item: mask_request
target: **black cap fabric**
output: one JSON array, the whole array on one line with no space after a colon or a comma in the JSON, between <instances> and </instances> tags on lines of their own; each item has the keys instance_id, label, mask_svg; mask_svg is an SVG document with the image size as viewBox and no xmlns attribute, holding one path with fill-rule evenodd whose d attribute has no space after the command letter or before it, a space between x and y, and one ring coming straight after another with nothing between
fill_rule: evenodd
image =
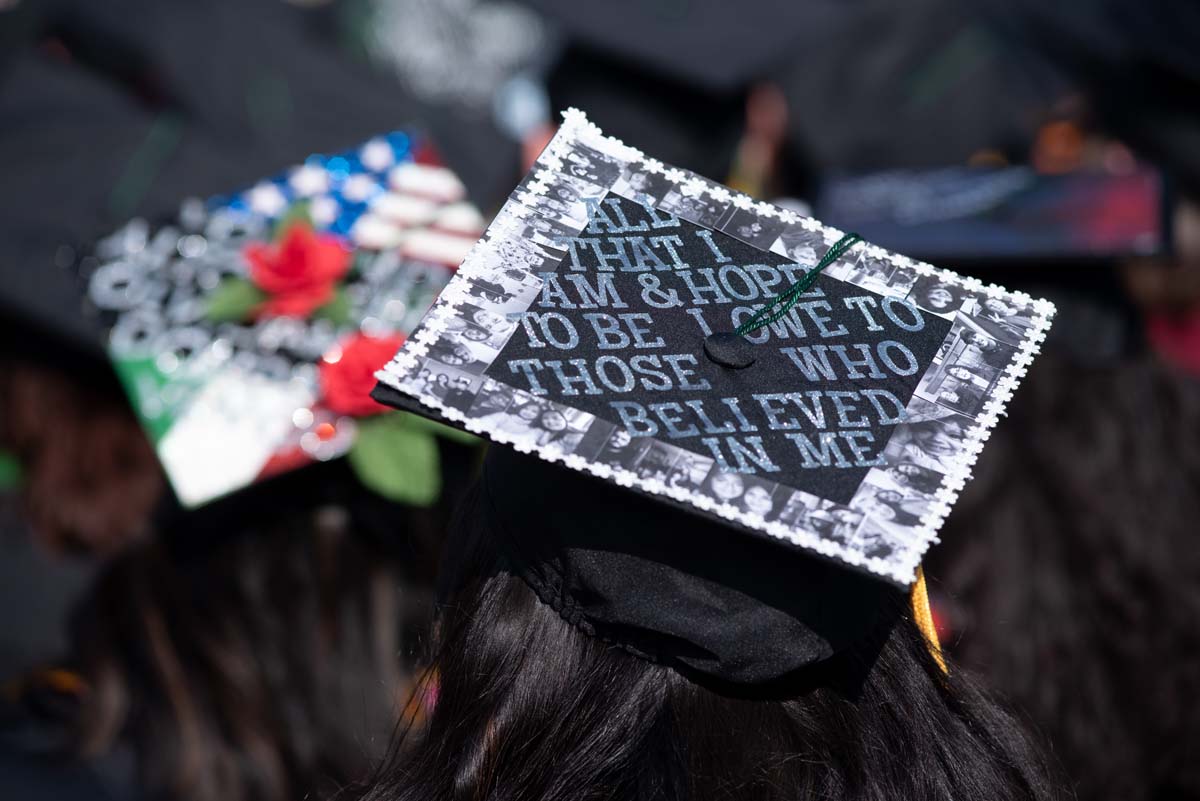
<instances>
[{"instance_id":1,"label":"black cap fabric","mask_svg":"<svg viewBox=\"0 0 1200 801\"><path fill-rule=\"evenodd\" d=\"M749 537L721 523L642 496L631 496L619 487L504 448L491 448L485 461L482 481L488 510L510 565L568 622L640 656L686 669L730 685L759 686L770 683L870 641L873 630L885 629L902 607L903 593L889 585L822 560L782 551L769 538Z\"/></svg>"},{"instance_id":2,"label":"black cap fabric","mask_svg":"<svg viewBox=\"0 0 1200 801\"><path fill-rule=\"evenodd\" d=\"M101 4L67 0L25 0L0 13L0 166L6 190L0 201L0 313L43 335L48 333L97 361L102 357L96 326L80 314L78 292L63 264L72 252L136 216L162 221L174 215L183 199L230 191L276 173L312 154L342 151L377 134L399 128L431 131L441 154L468 187L471 197L487 207L503 198L515 177L516 148L487 124L417 102L396 81L373 73L309 35L298 8L276 0L219 0L196 4L165 4L150 0L117 0ZM70 52L69 59L39 41L53 33Z\"/></svg>"},{"instance_id":3,"label":"black cap fabric","mask_svg":"<svg viewBox=\"0 0 1200 801\"><path fill-rule=\"evenodd\" d=\"M380 372L376 399L440 419L542 459L605 480L621 494L687 510L732 533L724 540L731 566L742 557L733 543L775 539L777 553L825 558L899 586L907 586L964 483L977 454L1048 329L1053 305L889 253L813 221L729 191L602 135L580 112L571 110L558 134L392 363Z\"/></svg>"},{"instance_id":4,"label":"black cap fabric","mask_svg":"<svg viewBox=\"0 0 1200 801\"><path fill-rule=\"evenodd\" d=\"M1200 55L1195 46L1195 32L1200 24L1200 5L1162 0L1087 0L1067 5L1021 0L1016 2L989 0L980 4L983 16L1000 36L1034 54L1081 89L1100 124L1178 177L1180 188L1193 197L1200 193L1200 119L1194 99L1200 91Z\"/></svg>"},{"instance_id":5,"label":"black cap fabric","mask_svg":"<svg viewBox=\"0 0 1200 801\"><path fill-rule=\"evenodd\" d=\"M781 62L789 61L801 41L811 37L839 12L835 6L777 0L754 0L734 4L718 0L613 0L603 3L578 4L559 0L523 0L560 26L567 39L613 57L615 61L625 61L697 88L712 91L727 91L740 88L766 75Z\"/></svg>"}]
</instances>

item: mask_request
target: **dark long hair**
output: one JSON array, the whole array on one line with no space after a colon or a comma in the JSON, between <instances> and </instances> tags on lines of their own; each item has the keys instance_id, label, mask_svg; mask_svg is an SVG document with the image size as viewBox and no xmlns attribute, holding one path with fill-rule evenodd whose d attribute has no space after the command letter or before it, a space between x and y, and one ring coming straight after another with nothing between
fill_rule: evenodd
<instances>
[{"instance_id":1,"label":"dark long hair","mask_svg":"<svg viewBox=\"0 0 1200 801\"><path fill-rule=\"evenodd\" d=\"M328 798L348 782L359 780L383 753L411 686L405 686L398 657L401 604L394 558L346 525L338 513L327 507L314 518L312 513L285 515L267 530L209 532L210 542L169 542L160 538L136 545L116 557L83 602L73 627L75 662L86 684L77 720L79 748L84 756L106 754L120 743L133 748L141 786L149 797L188 801L280 801Z\"/></svg>"},{"instance_id":2,"label":"dark long hair","mask_svg":"<svg viewBox=\"0 0 1200 801\"><path fill-rule=\"evenodd\" d=\"M148 532L153 509L165 489L162 473L153 450L113 375L87 364L72 373L44 366L33 360L0 354L0 448L11 452L21 462L23 473L21 492L24 509L38 538L53 550L91 553L112 551ZM25 342L31 338L0 324L0 339L11 336L10 343Z\"/></svg>"},{"instance_id":3,"label":"dark long hair","mask_svg":"<svg viewBox=\"0 0 1200 801\"><path fill-rule=\"evenodd\" d=\"M507 572L474 498L468 500L455 545L462 550L448 577L450 591L440 614L437 654L423 691L436 701L426 729L411 729L363 797L372 801L513 800L560 801L677 801L839 799L911 799L956 801L1051 798L1052 792L1035 751L1019 728L954 670L944 675L912 621L904 618L885 640L862 688L851 698L830 689L816 689L788 700L753 700L728 697L689 681L671 668L644 661L569 626L519 579Z\"/></svg>"},{"instance_id":4,"label":"dark long hair","mask_svg":"<svg viewBox=\"0 0 1200 801\"><path fill-rule=\"evenodd\" d=\"M1105 368L1082 367L1046 355L1037 363L975 467L976 478L949 519L926 572L952 602L947 610L956 630L950 639L957 656L1028 713L1046 734L1083 801L1153 801L1159 799L1200 799L1200 504L1200 383L1144 358Z\"/></svg>"}]
</instances>

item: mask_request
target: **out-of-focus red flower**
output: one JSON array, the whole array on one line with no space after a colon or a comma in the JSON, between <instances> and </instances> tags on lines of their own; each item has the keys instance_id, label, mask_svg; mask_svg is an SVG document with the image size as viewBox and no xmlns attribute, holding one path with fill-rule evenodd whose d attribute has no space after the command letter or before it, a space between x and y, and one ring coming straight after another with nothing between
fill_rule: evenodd
<instances>
[{"instance_id":1,"label":"out-of-focus red flower","mask_svg":"<svg viewBox=\"0 0 1200 801\"><path fill-rule=\"evenodd\" d=\"M292 225L278 244L251 243L245 247L244 254L250 265L250 277L255 284L270 296L256 311L261 316L308 317L315 310L333 299L336 283L349 271L351 255L334 236L314 233L307 225Z\"/></svg>"},{"instance_id":2,"label":"out-of-focus red flower","mask_svg":"<svg viewBox=\"0 0 1200 801\"><path fill-rule=\"evenodd\" d=\"M369 398L369 394L376 384L374 374L390 360L404 343L405 339L402 335L383 337L374 337L358 334L322 359L319 366L319 375L323 402L326 407L337 413L360 417L382 413L390 409Z\"/></svg>"}]
</instances>

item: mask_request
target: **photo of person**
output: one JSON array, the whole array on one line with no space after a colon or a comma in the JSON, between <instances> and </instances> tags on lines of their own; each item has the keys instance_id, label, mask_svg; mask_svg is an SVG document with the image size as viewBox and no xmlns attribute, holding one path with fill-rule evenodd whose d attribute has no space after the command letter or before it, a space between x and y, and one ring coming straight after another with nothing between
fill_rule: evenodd
<instances>
[{"instance_id":1,"label":"photo of person","mask_svg":"<svg viewBox=\"0 0 1200 801\"><path fill-rule=\"evenodd\" d=\"M519 324L517 320L511 319L498 312L488 308L467 303L458 305L457 312L458 316L476 326L492 332L493 336L502 338L506 341ZM520 307L520 311L524 311L528 306Z\"/></svg>"},{"instance_id":2,"label":"photo of person","mask_svg":"<svg viewBox=\"0 0 1200 801\"><path fill-rule=\"evenodd\" d=\"M481 376L470 374L456 367L442 363L434 359L426 359L414 375L407 380L406 388L415 393L432 396L449 406L465 411L470 405L475 392L482 383Z\"/></svg>"},{"instance_id":3,"label":"photo of person","mask_svg":"<svg viewBox=\"0 0 1200 801\"><path fill-rule=\"evenodd\" d=\"M805 521L811 513L815 511L819 506L821 499L802 491L793 491L779 512L777 520L790 527L799 528L806 528Z\"/></svg>"},{"instance_id":4,"label":"photo of person","mask_svg":"<svg viewBox=\"0 0 1200 801\"><path fill-rule=\"evenodd\" d=\"M567 175L555 173L548 191L549 195L570 203L582 203L586 206L589 201L597 201L607 194L608 187Z\"/></svg>"},{"instance_id":5,"label":"photo of person","mask_svg":"<svg viewBox=\"0 0 1200 801\"><path fill-rule=\"evenodd\" d=\"M489 304L502 304L512 296L503 284L480 277L470 279L464 286L467 295L474 300Z\"/></svg>"},{"instance_id":6,"label":"photo of person","mask_svg":"<svg viewBox=\"0 0 1200 801\"><path fill-rule=\"evenodd\" d=\"M809 230L798 224L788 224L768 249L803 266L813 266L829 249L829 245L825 242L823 233L819 230Z\"/></svg>"},{"instance_id":7,"label":"photo of person","mask_svg":"<svg viewBox=\"0 0 1200 801\"><path fill-rule=\"evenodd\" d=\"M608 437L595 457L595 461L615 467L633 470L650 444L650 440L644 437L635 439L626 429L614 426Z\"/></svg>"},{"instance_id":8,"label":"photo of person","mask_svg":"<svg viewBox=\"0 0 1200 801\"><path fill-rule=\"evenodd\" d=\"M429 360L421 360L421 366L405 378L403 385L405 389L419 395L433 395L431 389L435 382L433 369L430 365ZM447 378L443 383L449 383Z\"/></svg>"},{"instance_id":9,"label":"photo of person","mask_svg":"<svg viewBox=\"0 0 1200 801\"><path fill-rule=\"evenodd\" d=\"M976 307L969 316L973 324L985 334L996 340L1017 346L1033 326L1033 322L1028 309L1023 309L998 298L988 297L979 297Z\"/></svg>"},{"instance_id":10,"label":"photo of person","mask_svg":"<svg viewBox=\"0 0 1200 801\"><path fill-rule=\"evenodd\" d=\"M674 446L654 441L650 445L634 468L634 471L641 480L656 480L666 482L675 463L682 455L682 450Z\"/></svg>"},{"instance_id":11,"label":"photo of person","mask_svg":"<svg viewBox=\"0 0 1200 801\"><path fill-rule=\"evenodd\" d=\"M587 223L587 207L569 187L555 186L549 189L547 194L525 193L519 196L524 206L539 215L565 227L577 230Z\"/></svg>"},{"instance_id":12,"label":"photo of person","mask_svg":"<svg viewBox=\"0 0 1200 801\"><path fill-rule=\"evenodd\" d=\"M512 398L507 408L499 412L494 412L481 420L490 426L497 434L505 434L517 437L525 435L540 416L546 404L523 393L518 393Z\"/></svg>"},{"instance_id":13,"label":"photo of person","mask_svg":"<svg viewBox=\"0 0 1200 801\"><path fill-rule=\"evenodd\" d=\"M529 309L540 291L540 286L523 291L519 294L497 293L494 287L475 288L473 280L467 281L455 281L443 294L442 298L460 303L457 314L476 324L507 336L519 323L520 315Z\"/></svg>"},{"instance_id":14,"label":"photo of person","mask_svg":"<svg viewBox=\"0 0 1200 801\"><path fill-rule=\"evenodd\" d=\"M889 260L871 255L863 254L858 261L839 275L834 276L872 292L883 295L906 295L915 283L917 278L915 271L901 267Z\"/></svg>"},{"instance_id":15,"label":"photo of person","mask_svg":"<svg viewBox=\"0 0 1200 801\"><path fill-rule=\"evenodd\" d=\"M490 247L482 249L479 261L475 263L482 269L501 270L516 270L535 274L541 272L554 271L565 255L562 251L548 248L530 240L510 237L491 242Z\"/></svg>"},{"instance_id":16,"label":"photo of person","mask_svg":"<svg viewBox=\"0 0 1200 801\"><path fill-rule=\"evenodd\" d=\"M446 406L466 412L473 403L477 389L481 383L481 376L475 376L463 374L450 377L441 399Z\"/></svg>"},{"instance_id":17,"label":"photo of person","mask_svg":"<svg viewBox=\"0 0 1200 801\"><path fill-rule=\"evenodd\" d=\"M498 351L481 346L477 343L461 340L454 332L446 332L434 343L429 346L428 354L430 358L447 365L455 367L467 373L480 374L489 367Z\"/></svg>"},{"instance_id":18,"label":"photo of person","mask_svg":"<svg viewBox=\"0 0 1200 801\"><path fill-rule=\"evenodd\" d=\"M846 545L852 541L864 518L862 514L852 509L823 501L828 507L823 506L812 511L803 522L803 528L826 540Z\"/></svg>"},{"instance_id":19,"label":"photo of person","mask_svg":"<svg viewBox=\"0 0 1200 801\"><path fill-rule=\"evenodd\" d=\"M760 249L767 250L778 237L784 226L784 222L776 217L764 217L755 210L734 208L726 221L721 224L720 230Z\"/></svg>"},{"instance_id":20,"label":"photo of person","mask_svg":"<svg viewBox=\"0 0 1200 801\"><path fill-rule=\"evenodd\" d=\"M519 222L512 235L518 238L531 240L544 246L558 250L565 254L571 240L577 237L582 224L572 227L538 214L531 214Z\"/></svg>"},{"instance_id":21,"label":"photo of person","mask_svg":"<svg viewBox=\"0 0 1200 801\"><path fill-rule=\"evenodd\" d=\"M658 204L660 208L679 217L708 228L716 228L718 224L725 216L728 210L728 206L705 193L695 195L686 194L678 187L672 187Z\"/></svg>"},{"instance_id":22,"label":"photo of person","mask_svg":"<svg viewBox=\"0 0 1200 801\"><path fill-rule=\"evenodd\" d=\"M792 528L812 533L825 540L836 542L844 545L852 538L863 518L861 513L853 509L801 491L794 491L779 513L778 521Z\"/></svg>"},{"instance_id":23,"label":"photo of person","mask_svg":"<svg viewBox=\"0 0 1200 801\"><path fill-rule=\"evenodd\" d=\"M947 413L944 417L909 422L897 426L883 453L884 461L889 464L911 463L943 474L949 472L955 459L963 449L963 442L972 424L969 419L957 414Z\"/></svg>"},{"instance_id":24,"label":"photo of person","mask_svg":"<svg viewBox=\"0 0 1200 801\"><path fill-rule=\"evenodd\" d=\"M573 141L562 157L562 169L566 174L592 183L602 187L611 187L621 174L621 165L617 160L578 141Z\"/></svg>"},{"instance_id":25,"label":"photo of person","mask_svg":"<svg viewBox=\"0 0 1200 801\"><path fill-rule=\"evenodd\" d=\"M924 310L943 317L952 318L955 313L971 302L971 295L962 287L933 276L921 276L916 281L907 298L918 307Z\"/></svg>"},{"instance_id":26,"label":"photo of person","mask_svg":"<svg viewBox=\"0 0 1200 801\"><path fill-rule=\"evenodd\" d=\"M983 391L970 385L946 381L942 385L938 391L936 397L937 402L949 409L974 417L978 415L986 401Z\"/></svg>"},{"instance_id":27,"label":"photo of person","mask_svg":"<svg viewBox=\"0 0 1200 801\"><path fill-rule=\"evenodd\" d=\"M728 503L743 512L769 518L774 511L775 506L774 495L779 489L777 485L751 475L724 471L716 467L710 474L703 488L706 494L721 503Z\"/></svg>"},{"instance_id":28,"label":"photo of person","mask_svg":"<svg viewBox=\"0 0 1200 801\"><path fill-rule=\"evenodd\" d=\"M541 290L542 279L537 276L512 270L503 272L499 271L470 276L464 287L467 296L473 301L481 305L502 306L514 304L523 308L528 306Z\"/></svg>"},{"instance_id":29,"label":"photo of person","mask_svg":"<svg viewBox=\"0 0 1200 801\"><path fill-rule=\"evenodd\" d=\"M652 173L643 169L630 167L626 169L612 186L612 192L628 199L641 203L648 203L652 205L657 205L671 187L664 175Z\"/></svg>"},{"instance_id":30,"label":"photo of person","mask_svg":"<svg viewBox=\"0 0 1200 801\"><path fill-rule=\"evenodd\" d=\"M900 533L895 528L887 526L874 518L866 516L847 547L859 553L868 558L886 560L904 551L905 544Z\"/></svg>"},{"instance_id":31,"label":"photo of person","mask_svg":"<svg viewBox=\"0 0 1200 801\"><path fill-rule=\"evenodd\" d=\"M886 472L891 480L898 486L919 494L932 497L940 487L944 479L944 475L933 470L912 462L903 461L887 467Z\"/></svg>"},{"instance_id":32,"label":"photo of person","mask_svg":"<svg viewBox=\"0 0 1200 801\"><path fill-rule=\"evenodd\" d=\"M492 351L498 352L507 341L507 337L476 325L462 318L454 318L446 321L446 335L451 341L460 342L479 345ZM476 351L478 356L483 352ZM487 360L493 360L494 356Z\"/></svg>"},{"instance_id":33,"label":"photo of person","mask_svg":"<svg viewBox=\"0 0 1200 801\"><path fill-rule=\"evenodd\" d=\"M934 402L913 396L905 408L903 415L903 422L910 423L940 419L947 416L947 410Z\"/></svg>"},{"instance_id":34,"label":"photo of person","mask_svg":"<svg viewBox=\"0 0 1200 801\"><path fill-rule=\"evenodd\" d=\"M692 491L700 488L714 465L715 461L711 458L685 451L674 465L667 477L666 482L670 487Z\"/></svg>"},{"instance_id":35,"label":"photo of person","mask_svg":"<svg viewBox=\"0 0 1200 801\"><path fill-rule=\"evenodd\" d=\"M546 447L563 454L573 453L585 435L587 430L593 423L595 419L594 415L574 409L554 405L545 410L535 423L535 427L541 432L536 443L541 447Z\"/></svg>"},{"instance_id":36,"label":"photo of person","mask_svg":"<svg viewBox=\"0 0 1200 801\"><path fill-rule=\"evenodd\" d=\"M907 528L912 528L919 525L921 518L928 510L928 501L920 497L907 495L902 491L883 487L865 480L850 503L851 507L885 526Z\"/></svg>"},{"instance_id":37,"label":"photo of person","mask_svg":"<svg viewBox=\"0 0 1200 801\"><path fill-rule=\"evenodd\" d=\"M508 435L518 442L541 448L548 448L563 453L572 452L582 439L587 428L595 417L589 414L537 399L523 393L515 397L506 411L492 415L487 420L495 432Z\"/></svg>"},{"instance_id":38,"label":"photo of person","mask_svg":"<svg viewBox=\"0 0 1200 801\"><path fill-rule=\"evenodd\" d=\"M922 378L914 393L917 397L937 403L949 409L974 417L981 411L988 394L1002 374L1001 366L1007 364L1015 350L1009 346L991 339L970 327L970 319L959 314L951 334L947 339L933 365Z\"/></svg>"},{"instance_id":39,"label":"photo of person","mask_svg":"<svg viewBox=\"0 0 1200 801\"><path fill-rule=\"evenodd\" d=\"M504 413L512 403L516 395L516 389L486 377L476 394L472 404L466 411L467 416L479 420L486 425L493 424L499 420L498 416Z\"/></svg>"},{"instance_id":40,"label":"photo of person","mask_svg":"<svg viewBox=\"0 0 1200 801\"><path fill-rule=\"evenodd\" d=\"M1016 348L999 341L968 327L962 329L959 335L961 350L957 362L965 365L986 366L997 371L1002 370L1011 362L1016 352Z\"/></svg>"},{"instance_id":41,"label":"photo of person","mask_svg":"<svg viewBox=\"0 0 1200 801\"><path fill-rule=\"evenodd\" d=\"M955 364L946 368L947 375L962 384L969 384L983 391L990 387L996 371L992 369L985 370L980 367L973 367L960 364Z\"/></svg>"}]
</instances>

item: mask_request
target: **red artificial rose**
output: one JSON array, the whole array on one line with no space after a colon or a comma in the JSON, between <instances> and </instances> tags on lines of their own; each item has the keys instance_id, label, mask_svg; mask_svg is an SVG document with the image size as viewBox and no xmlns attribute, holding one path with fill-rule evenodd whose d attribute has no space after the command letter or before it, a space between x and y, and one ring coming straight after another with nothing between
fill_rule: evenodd
<instances>
[{"instance_id":1,"label":"red artificial rose","mask_svg":"<svg viewBox=\"0 0 1200 801\"><path fill-rule=\"evenodd\" d=\"M406 340L402 335L383 337L371 337L360 334L342 344L340 348L327 355L319 364L319 376L324 405L334 412L359 417L377 414L390 410L369 397L370 392L376 385L375 372L380 369L393 357Z\"/></svg>"},{"instance_id":2,"label":"red artificial rose","mask_svg":"<svg viewBox=\"0 0 1200 801\"><path fill-rule=\"evenodd\" d=\"M295 224L289 227L281 242L275 244L253 243L246 246L244 254L250 265L250 275L253 282L270 296L257 310L257 314L267 316L307 317L315 310L333 299L335 283L350 269L351 255L334 236L314 233L308 226Z\"/></svg>"}]
</instances>

